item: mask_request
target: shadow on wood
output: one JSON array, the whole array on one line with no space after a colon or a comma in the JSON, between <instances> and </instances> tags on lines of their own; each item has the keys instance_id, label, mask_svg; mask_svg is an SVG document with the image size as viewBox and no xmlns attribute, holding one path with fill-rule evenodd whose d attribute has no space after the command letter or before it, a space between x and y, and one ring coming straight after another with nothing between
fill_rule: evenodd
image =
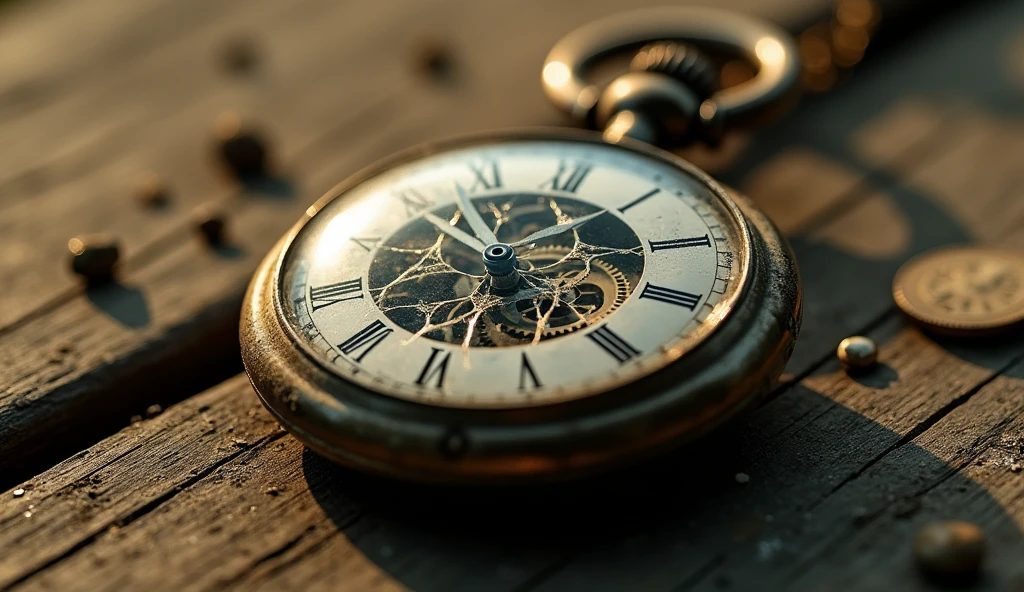
<instances>
[{"instance_id":1,"label":"shadow on wood","mask_svg":"<svg viewBox=\"0 0 1024 592\"><path fill-rule=\"evenodd\" d=\"M799 580L810 570L846 560L836 551L856 545L868 545L848 567L831 565L830 579L840 575L860 586L901 584L914 585L910 550L916 529L926 520L954 517L980 523L989 537L1010 549L1024 545L1024 534L985 489L930 452L808 388L796 387L787 394L787 402L762 409L751 424L735 424L725 433L643 467L569 485L521 488L460 489L401 484L355 474L306 451L302 465L311 493L329 517L366 556L400 582L415 590L458 590L471 582L440 578L441 568L423 569L423 564L458 562L460 578L472 571L474 582L490 581L497 590L503 577L540 562L547 565L527 589L562 590L615 589L688 589L710 584L741 589L776 589L772 584ZM874 442L895 441L864 468L861 464L868 435ZM824 419L794 433L773 431L775 425L805 422L808 414ZM353 521L354 504L364 518ZM843 585L833 579L820 584Z\"/></svg>"},{"instance_id":2,"label":"shadow on wood","mask_svg":"<svg viewBox=\"0 0 1024 592\"><path fill-rule=\"evenodd\" d=\"M119 283L112 283L102 286L88 289L86 293L87 297L92 304L103 311L110 317L126 327L134 329L140 329L149 325L151 318L145 295L139 288Z\"/></svg>"}]
</instances>

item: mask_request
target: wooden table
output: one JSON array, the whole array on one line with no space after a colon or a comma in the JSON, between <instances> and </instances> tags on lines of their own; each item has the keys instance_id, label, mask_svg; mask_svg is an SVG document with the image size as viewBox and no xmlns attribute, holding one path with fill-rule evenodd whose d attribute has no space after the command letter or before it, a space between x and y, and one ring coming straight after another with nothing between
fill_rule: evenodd
<instances>
[{"instance_id":1,"label":"wooden table","mask_svg":"<svg viewBox=\"0 0 1024 592\"><path fill-rule=\"evenodd\" d=\"M934 339L907 324L891 303L890 281L897 268L914 253L945 243L982 242L1024 247L1024 4L1011 0L976 2L894 40L833 93L808 100L791 115L750 137L731 137L719 154L689 153L764 207L790 237L801 266L806 298L803 334L783 380L767 403L711 439L652 465L555 491L462 491L398 485L342 471L305 450L262 409L240 369L236 327L242 293L259 259L315 198L358 167L417 142L498 126L567 124L540 93L538 66L551 43L574 25L623 8L621 0L484 2L469 0L338 2L321 0L40 0L6 3L0 14L0 433L0 588L76 590L284 589L551 590L928 590L911 561L912 536L925 521L950 518L973 520L987 533L988 559L976 590L1024 589L1024 338L969 342ZM211 166L210 121L227 106L252 116L270 134L279 174L273 181L240 190ZM123 241L121 282L87 292L67 270L66 240L75 233L110 231ZM880 368L853 379L838 369L834 346L850 334L869 334L882 346ZM823 0L729 0L723 3L795 27L828 8ZM209 250L189 227L191 207L216 201L230 210L230 248ZM159 212L140 207L130 198L136 176L149 168L166 177L175 192L172 206ZM454 68L436 79L417 67L416 48L432 37L452 48ZM221 55L233 39L252 40L258 61L249 73L227 71Z\"/></svg>"}]
</instances>

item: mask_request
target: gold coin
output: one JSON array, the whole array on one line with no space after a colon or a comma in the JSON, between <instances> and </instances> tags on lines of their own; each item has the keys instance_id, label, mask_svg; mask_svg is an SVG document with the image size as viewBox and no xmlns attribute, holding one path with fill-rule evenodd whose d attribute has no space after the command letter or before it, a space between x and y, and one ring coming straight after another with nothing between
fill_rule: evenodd
<instances>
[{"instance_id":1,"label":"gold coin","mask_svg":"<svg viewBox=\"0 0 1024 592\"><path fill-rule=\"evenodd\" d=\"M893 294L896 303L909 317L935 332L959 336L986 335L1006 331L1024 322L1024 252L988 247L966 247L935 248L912 259L901 268L894 279Z\"/></svg>"}]
</instances>

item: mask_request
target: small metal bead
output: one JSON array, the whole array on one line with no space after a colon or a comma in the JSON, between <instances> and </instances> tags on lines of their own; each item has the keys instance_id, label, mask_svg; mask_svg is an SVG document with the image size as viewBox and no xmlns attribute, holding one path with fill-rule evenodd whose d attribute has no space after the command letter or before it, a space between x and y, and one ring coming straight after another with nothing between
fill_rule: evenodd
<instances>
[{"instance_id":1,"label":"small metal bead","mask_svg":"<svg viewBox=\"0 0 1024 592\"><path fill-rule=\"evenodd\" d=\"M88 285L95 285L105 283L113 280L117 262L119 258L119 244L116 238L107 234L80 235L69 240L68 247L71 256L70 263L71 270L76 274L84 278Z\"/></svg>"},{"instance_id":2,"label":"small metal bead","mask_svg":"<svg viewBox=\"0 0 1024 592\"><path fill-rule=\"evenodd\" d=\"M844 368L849 372L867 371L873 368L877 361L877 347L874 341L864 336L853 336L842 340L837 349L837 357Z\"/></svg>"},{"instance_id":3,"label":"small metal bead","mask_svg":"<svg viewBox=\"0 0 1024 592\"><path fill-rule=\"evenodd\" d=\"M914 542L914 558L919 569L927 576L936 580L951 583L975 578L980 570L984 558L985 546L984 534L979 527L971 523L959 521L939 521L926 524L919 530Z\"/></svg>"},{"instance_id":4,"label":"small metal bead","mask_svg":"<svg viewBox=\"0 0 1024 592\"><path fill-rule=\"evenodd\" d=\"M223 245L226 239L226 235L227 217L224 211L218 206L214 204L204 204L196 208L193 212L192 218L195 229L209 246L218 246Z\"/></svg>"},{"instance_id":5,"label":"small metal bead","mask_svg":"<svg viewBox=\"0 0 1024 592\"><path fill-rule=\"evenodd\" d=\"M140 204L148 208L160 208L165 207L170 203L171 195L170 189L162 177L153 172L146 172L141 177L136 190L136 198Z\"/></svg>"},{"instance_id":6,"label":"small metal bead","mask_svg":"<svg viewBox=\"0 0 1024 592\"><path fill-rule=\"evenodd\" d=\"M237 180L244 181L265 176L267 171L267 149L265 140L256 130L245 127L240 116L234 112L228 112L218 117L215 127L218 157L221 163Z\"/></svg>"}]
</instances>

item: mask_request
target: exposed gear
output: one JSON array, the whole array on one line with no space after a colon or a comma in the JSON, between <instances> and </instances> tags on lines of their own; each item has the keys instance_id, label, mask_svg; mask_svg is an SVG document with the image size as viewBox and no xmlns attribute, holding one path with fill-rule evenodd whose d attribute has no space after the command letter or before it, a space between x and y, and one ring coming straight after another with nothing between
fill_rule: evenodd
<instances>
[{"instance_id":1,"label":"exposed gear","mask_svg":"<svg viewBox=\"0 0 1024 592\"><path fill-rule=\"evenodd\" d=\"M491 341L498 344L514 344L535 339L540 316L547 315L547 321L541 332L542 339L563 335L580 329L612 313L622 305L630 294L630 284L625 275L614 266L599 259L590 260L588 271L586 261L572 257L573 249L566 247L544 247L532 250L522 261L530 268L523 271L526 279L541 277L554 287L540 296L510 302L490 313L485 333ZM559 301L555 306L556 293Z\"/></svg>"}]
</instances>

